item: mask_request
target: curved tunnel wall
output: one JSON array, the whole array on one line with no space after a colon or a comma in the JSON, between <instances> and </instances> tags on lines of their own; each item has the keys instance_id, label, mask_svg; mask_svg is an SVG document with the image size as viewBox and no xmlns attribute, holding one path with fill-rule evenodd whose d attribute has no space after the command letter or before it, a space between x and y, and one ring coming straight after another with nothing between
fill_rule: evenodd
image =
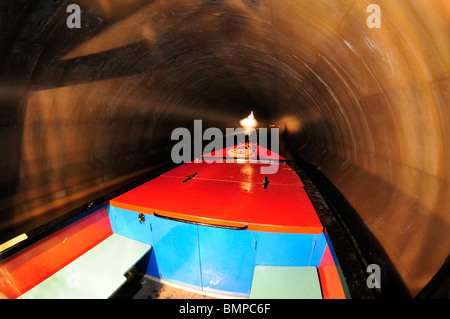
<instances>
[{"instance_id":1,"label":"curved tunnel wall","mask_svg":"<svg viewBox=\"0 0 450 319\"><path fill-rule=\"evenodd\" d=\"M438 269L450 251L449 125L450 59L450 5L445 0L423 1L377 0L381 10L381 28L367 28L367 1L211 0L183 0L77 1L82 9L81 29L69 29L66 25L68 1L21 1L8 2L0 6L1 87L1 202L0 226L3 239L27 231L101 195L136 176L170 160L170 134L175 127L191 127L194 119L203 119L203 126L233 127L252 110L263 125L276 124L290 137L291 149L321 170L346 198L385 249L413 296L419 292Z\"/></svg>"}]
</instances>

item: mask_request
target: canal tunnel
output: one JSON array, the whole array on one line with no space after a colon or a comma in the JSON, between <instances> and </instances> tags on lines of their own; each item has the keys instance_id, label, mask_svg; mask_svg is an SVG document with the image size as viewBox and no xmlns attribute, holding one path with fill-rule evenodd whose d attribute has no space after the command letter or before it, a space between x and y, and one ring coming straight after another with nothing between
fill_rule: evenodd
<instances>
[{"instance_id":1,"label":"canal tunnel","mask_svg":"<svg viewBox=\"0 0 450 319\"><path fill-rule=\"evenodd\" d=\"M419 295L440 269L450 251L450 169L450 114L447 106L450 101L450 4L444 0L426 1L377 0L373 11L369 1L339 0L302 1L276 0L181 0L77 1L80 11L68 9L73 1L14 0L0 4L0 130L1 154L0 243L48 224L74 210L88 206L100 198L171 162L172 131L180 127L192 129L194 120L202 120L203 127L235 128L252 110L261 127L277 126L280 131L280 153L296 161L308 169L319 190L329 190L346 204L335 205L338 218L352 234L351 240L369 264L388 264L402 293L411 298Z\"/></svg>"}]
</instances>

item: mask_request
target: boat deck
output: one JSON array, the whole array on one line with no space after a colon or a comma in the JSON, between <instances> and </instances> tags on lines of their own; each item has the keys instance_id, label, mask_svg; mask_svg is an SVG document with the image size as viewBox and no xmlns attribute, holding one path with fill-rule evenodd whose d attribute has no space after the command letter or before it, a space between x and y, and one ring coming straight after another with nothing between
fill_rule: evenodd
<instances>
[{"instance_id":1,"label":"boat deck","mask_svg":"<svg viewBox=\"0 0 450 319\"><path fill-rule=\"evenodd\" d=\"M111 206L167 218L228 227L244 228L250 230L286 233L319 234L324 230L299 178L291 168L285 163L279 163L279 168L276 174L264 175L259 172L264 164L252 163L209 163L187 163L110 201Z\"/></svg>"}]
</instances>

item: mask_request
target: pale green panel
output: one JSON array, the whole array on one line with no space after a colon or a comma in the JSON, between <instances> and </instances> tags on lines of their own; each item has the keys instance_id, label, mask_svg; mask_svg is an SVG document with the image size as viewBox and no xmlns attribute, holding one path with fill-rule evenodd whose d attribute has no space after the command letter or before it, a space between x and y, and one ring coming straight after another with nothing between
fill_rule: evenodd
<instances>
[{"instance_id":1,"label":"pale green panel","mask_svg":"<svg viewBox=\"0 0 450 319\"><path fill-rule=\"evenodd\" d=\"M322 299L322 296L320 284L316 267L310 266L303 267L285 266L256 266L254 275L250 297L252 299Z\"/></svg>"},{"instance_id":2,"label":"pale green panel","mask_svg":"<svg viewBox=\"0 0 450 319\"><path fill-rule=\"evenodd\" d=\"M111 296L126 280L124 274L132 267L151 249L150 245L139 242L117 234L112 235L41 283L18 298L25 299L105 299Z\"/></svg>"}]
</instances>

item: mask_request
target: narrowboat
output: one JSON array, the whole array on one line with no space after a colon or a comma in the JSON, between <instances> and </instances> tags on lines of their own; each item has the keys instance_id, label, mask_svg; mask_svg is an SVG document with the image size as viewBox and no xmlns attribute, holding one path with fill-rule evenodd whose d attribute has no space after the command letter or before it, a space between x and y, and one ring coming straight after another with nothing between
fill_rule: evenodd
<instances>
[{"instance_id":1,"label":"narrowboat","mask_svg":"<svg viewBox=\"0 0 450 319\"><path fill-rule=\"evenodd\" d=\"M347 299L351 297L330 239L320 220L299 176L283 156L248 142L208 154L189 163L182 164L142 184L92 208L82 217L0 262L0 292L5 298L34 299L103 299L112 297L127 281L126 274L133 269L149 279L184 289L221 298L278 299ZM279 166L275 174L263 175L261 168L275 163Z\"/></svg>"}]
</instances>

